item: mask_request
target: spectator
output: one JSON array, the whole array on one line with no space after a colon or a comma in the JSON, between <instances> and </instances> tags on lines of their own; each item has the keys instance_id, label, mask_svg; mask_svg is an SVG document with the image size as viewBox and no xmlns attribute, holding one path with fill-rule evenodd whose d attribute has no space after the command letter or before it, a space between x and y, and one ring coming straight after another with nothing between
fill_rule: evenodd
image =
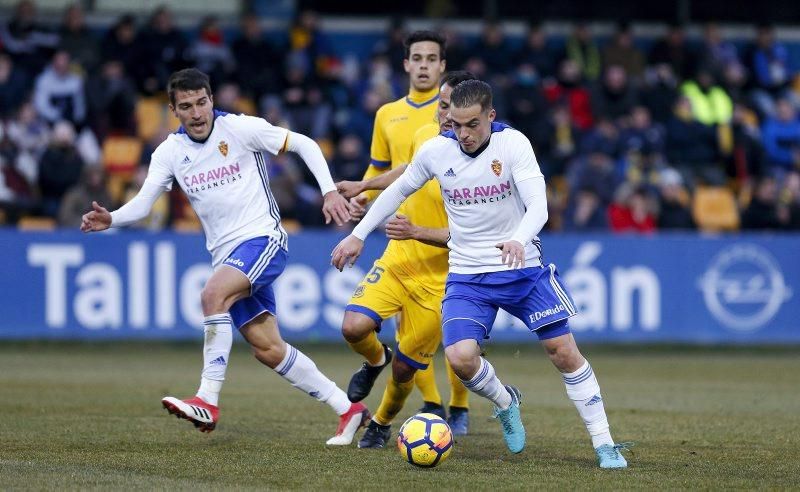
<instances>
[{"instance_id":1,"label":"spectator","mask_svg":"<svg viewBox=\"0 0 800 492\"><path fill-rule=\"evenodd\" d=\"M610 203L617 181L614 175L614 161L606 154L594 151L587 154L580 155L571 163L567 176L569 189L581 189L585 190L591 188L593 192L597 194L604 209Z\"/></svg>"},{"instance_id":2,"label":"spectator","mask_svg":"<svg viewBox=\"0 0 800 492\"><path fill-rule=\"evenodd\" d=\"M508 46L503 29L500 23L496 21L487 21L484 25L481 37L474 49L475 55L480 58L485 62L491 78L496 79L502 77L506 74L511 72L513 67L513 53Z\"/></svg>"},{"instance_id":3,"label":"spectator","mask_svg":"<svg viewBox=\"0 0 800 492\"><path fill-rule=\"evenodd\" d=\"M151 95L161 92L166 86L168 78L173 72L188 67L188 62L186 57L187 43L183 35L174 25L171 11L163 6L156 9L150 19L149 25L138 34L134 43L137 56L136 68L131 72L141 92Z\"/></svg>"},{"instance_id":4,"label":"spectator","mask_svg":"<svg viewBox=\"0 0 800 492\"><path fill-rule=\"evenodd\" d=\"M644 106L639 105L632 108L629 126L622 131L620 138L623 153L624 152L636 151L644 153L651 152L662 153L664 150L666 137L664 127L660 124L652 122L649 110Z\"/></svg>"},{"instance_id":5,"label":"spectator","mask_svg":"<svg viewBox=\"0 0 800 492\"><path fill-rule=\"evenodd\" d=\"M61 200L67 190L78 183L84 164L75 146L75 130L69 122L61 121L54 126L52 141L42 157L39 164L38 182L42 198L42 213L47 216L56 217L59 209Z\"/></svg>"},{"instance_id":6,"label":"spectator","mask_svg":"<svg viewBox=\"0 0 800 492\"><path fill-rule=\"evenodd\" d=\"M725 173L717 163L717 133L714 127L705 125L695 120L692 111L691 101L687 98L682 96L676 101L673 118L666 125L667 136L666 145L666 155L669 162L688 177L693 186L697 178L708 184L722 185L725 180Z\"/></svg>"},{"instance_id":7,"label":"spectator","mask_svg":"<svg viewBox=\"0 0 800 492\"><path fill-rule=\"evenodd\" d=\"M786 47L775 39L774 27L767 25L763 25L758 28L755 45L751 49L749 61L757 86L769 92L772 96L776 96L787 86L790 81L789 53Z\"/></svg>"},{"instance_id":8,"label":"spectator","mask_svg":"<svg viewBox=\"0 0 800 492\"><path fill-rule=\"evenodd\" d=\"M591 95L592 114L597 118L603 117L619 122L623 117L627 116L638 102L638 94L629 82L624 68L618 65L611 65L606 67L602 81L594 86Z\"/></svg>"},{"instance_id":9,"label":"spectator","mask_svg":"<svg viewBox=\"0 0 800 492\"><path fill-rule=\"evenodd\" d=\"M787 99L779 99L776 105L776 117L768 117L762 127L762 137L768 160L774 171L781 173L794 169L800 169L800 122L792 105Z\"/></svg>"},{"instance_id":10,"label":"spectator","mask_svg":"<svg viewBox=\"0 0 800 492\"><path fill-rule=\"evenodd\" d=\"M364 94L358 107L348 110L347 122L341 132L349 131L357 135L362 142L371 142L375 116L377 111L387 100L376 91L370 90Z\"/></svg>"},{"instance_id":11,"label":"spectator","mask_svg":"<svg viewBox=\"0 0 800 492\"><path fill-rule=\"evenodd\" d=\"M657 225L653 201L642 188L634 188L627 183L620 186L615 195L615 201L609 206L608 213L610 226L613 232L623 233L627 232L652 233L656 231Z\"/></svg>"},{"instance_id":12,"label":"spectator","mask_svg":"<svg viewBox=\"0 0 800 492\"><path fill-rule=\"evenodd\" d=\"M279 70L283 65L282 50L265 39L258 17L251 13L243 15L240 21L241 37L234 41L232 48L233 57L236 64L236 79L244 93L258 101L264 93L271 92L277 92L280 84Z\"/></svg>"},{"instance_id":13,"label":"spectator","mask_svg":"<svg viewBox=\"0 0 800 492\"><path fill-rule=\"evenodd\" d=\"M621 150L620 133L618 128L609 118L602 118L597 120L596 125L590 130L583 135L580 144L580 151L585 154L592 153L601 153L615 160L619 158L621 154Z\"/></svg>"},{"instance_id":14,"label":"spectator","mask_svg":"<svg viewBox=\"0 0 800 492\"><path fill-rule=\"evenodd\" d=\"M331 159L332 174L337 181L341 180L358 181L362 178L369 162L369 157L365 151L363 142L356 134L345 134L339 141L336 151L332 160Z\"/></svg>"},{"instance_id":15,"label":"spectator","mask_svg":"<svg viewBox=\"0 0 800 492\"><path fill-rule=\"evenodd\" d=\"M673 72L681 79L686 79L694 70L696 65L695 58L688 46L686 42L684 28L680 25L675 24L670 27L666 37L656 42L651 49L648 62L652 65L667 64L671 66Z\"/></svg>"},{"instance_id":16,"label":"spectator","mask_svg":"<svg viewBox=\"0 0 800 492\"><path fill-rule=\"evenodd\" d=\"M125 74L124 67L121 61L112 59L104 62L99 72L92 74L87 83L87 94L92 95L88 98L90 119L92 129L101 140L110 134L123 134L130 135L134 134L136 129L135 112L135 100L136 92L134 82Z\"/></svg>"},{"instance_id":17,"label":"spectator","mask_svg":"<svg viewBox=\"0 0 800 492\"><path fill-rule=\"evenodd\" d=\"M229 78L235 68L235 60L231 51L225 40L217 18L213 16L207 16L202 20L198 37L187 51L188 58L192 60L196 68L209 75L212 86L216 86Z\"/></svg>"},{"instance_id":18,"label":"spectator","mask_svg":"<svg viewBox=\"0 0 800 492\"><path fill-rule=\"evenodd\" d=\"M647 71L645 87L641 94L641 101L647 107L655 121L663 124L667 122L671 117L673 113L673 108L679 94L677 88L678 82L670 65L666 64L660 64Z\"/></svg>"},{"instance_id":19,"label":"spectator","mask_svg":"<svg viewBox=\"0 0 800 492\"><path fill-rule=\"evenodd\" d=\"M0 121L0 223L6 222L15 223L20 216L33 210L35 206L35 193L32 185L20 171L16 164L19 160L17 155L18 151L13 142L8 137Z\"/></svg>"},{"instance_id":20,"label":"spectator","mask_svg":"<svg viewBox=\"0 0 800 492\"><path fill-rule=\"evenodd\" d=\"M329 137L332 116L330 105L322 100L322 93L318 86L311 84L300 66L290 63L286 70L285 88L282 97L282 104L284 108L292 130L317 139Z\"/></svg>"},{"instance_id":21,"label":"spectator","mask_svg":"<svg viewBox=\"0 0 800 492\"><path fill-rule=\"evenodd\" d=\"M681 93L690 100L694 117L698 121L706 125L720 125L730 123L733 112L733 103L731 99L723 89L715 84L713 73L702 67L697 73L696 80L688 80L681 85Z\"/></svg>"},{"instance_id":22,"label":"spectator","mask_svg":"<svg viewBox=\"0 0 800 492\"><path fill-rule=\"evenodd\" d=\"M51 65L37 77L34 90L34 104L38 113L44 117L49 123L53 124L61 120L66 120L76 125L82 124L86 116L86 106L83 81L81 77L69 71L70 63L70 56L66 51L60 50L54 54Z\"/></svg>"},{"instance_id":23,"label":"spectator","mask_svg":"<svg viewBox=\"0 0 800 492\"><path fill-rule=\"evenodd\" d=\"M319 28L319 20L316 12L312 10L304 10L299 13L290 29L290 54L296 59L294 63L304 71L310 78L316 75L315 68L322 58L326 56L325 47L326 43L324 37Z\"/></svg>"},{"instance_id":24,"label":"spectator","mask_svg":"<svg viewBox=\"0 0 800 492\"><path fill-rule=\"evenodd\" d=\"M12 59L8 54L0 52L0 120L5 119L14 114L22 103L27 99L29 91L29 79L26 74L16 67Z\"/></svg>"},{"instance_id":25,"label":"spectator","mask_svg":"<svg viewBox=\"0 0 800 492\"><path fill-rule=\"evenodd\" d=\"M765 169L765 153L757 118L754 112L741 104L736 104L734 108L733 119L733 151L728 161L728 175L736 178L740 185L749 181L751 177L757 177L763 174Z\"/></svg>"},{"instance_id":26,"label":"spectator","mask_svg":"<svg viewBox=\"0 0 800 492\"><path fill-rule=\"evenodd\" d=\"M753 197L748 206L742 214L742 226L744 229L759 230L776 230L781 228L782 224L778 217L777 196L778 188L775 178L771 176L764 176L757 183Z\"/></svg>"},{"instance_id":27,"label":"spectator","mask_svg":"<svg viewBox=\"0 0 800 492\"><path fill-rule=\"evenodd\" d=\"M74 3L65 10L63 21L60 32L61 40L60 38L59 49L69 52L71 60L79 65L86 73L90 73L99 63L100 51L98 43L86 27L83 9L79 3Z\"/></svg>"},{"instance_id":28,"label":"spectator","mask_svg":"<svg viewBox=\"0 0 800 492\"><path fill-rule=\"evenodd\" d=\"M557 54L549 45L546 35L542 26L537 24L530 24L528 30L524 44L514 58L519 64L529 64L533 66L540 79L552 77L556 76ZM448 44L448 67L450 63L450 47Z\"/></svg>"},{"instance_id":29,"label":"spectator","mask_svg":"<svg viewBox=\"0 0 800 492\"><path fill-rule=\"evenodd\" d=\"M58 222L61 227L74 228L79 228L83 215L86 211L87 205L95 201L102 204L108 204L113 203L106 187L105 173L101 167L85 167L79 182L68 190L63 197L58 213Z\"/></svg>"},{"instance_id":30,"label":"spectator","mask_svg":"<svg viewBox=\"0 0 800 492\"><path fill-rule=\"evenodd\" d=\"M680 173L673 169L668 168L661 171L660 175L659 190L659 211L657 225L659 230L676 229L695 229L696 227L691 212L691 199L689 193L683 184L683 180Z\"/></svg>"},{"instance_id":31,"label":"spectator","mask_svg":"<svg viewBox=\"0 0 800 492\"><path fill-rule=\"evenodd\" d=\"M563 227L564 231L603 231L608 229L608 219L605 206L595 189L591 186L585 185L578 189L571 195L569 204L564 214Z\"/></svg>"},{"instance_id":32,"label":"spectator","mask_svg":"<svg viewBox=\"0 0 800 492\"><path fill-rule=\"evenodd\" d=\"M534 66L527 62L518 66L514 74L512 82L507 92L507 100L512 102L507 113L509 119L517 129L530 137L541 134L541 126L546 125L547 113L547 102L540 90L538 75Z\"/></svg>"},{"instance_id":33,"label":"spectator","mask_svg":"<svg viewBox=\"0 0 800 492\"><path fill-rule=\"evenodd\" d=\"M585 88L581 75L580 67L573 60L564 60L559 67L559 73L556 81L547 81L544 85L544 94L550 105L567 105L571 118L577 128L581 130L589 129L594 123L591 108L591 99L590 92ZM469 70L477 76L480 77L475 71Z\"/></svg>"},{"instance_id":34,"label":"spectator","mask_svg":"<svg viewBox=\"0 0 800 492\"><path fill-rule=\"evenodd\" d=\"M38 181L38 161L44 153L50 141L50 132L47 124L37 114L31 102L28 101L22 104L17 113L16 117L8 123L6 130L7 136L17 150L17 162L15 167L25 178L31 187Z\"/></svg>"},{"instance_id":35,"label":"spectator","mask_svg":"<svg viewBox=\"0 0 800 492\"><path fill-rule=\"evenodd\" d=\"M704 30L703 43L699 52L698 62L697 66L709 71L718 80L722 79L725 69L732 65L741 65L736 46L731 42L723 40L719 28L714 22L706 24Z\"/></svg>"},{"instance_id":36,"label":"spectator","mask_svg":"<svg viewBox=\"0 0 800 492\"><path fill-rule=\"evenodd\" d=\"M564 59L574 62L577 66L580 74L585 80L592 81L596 80L601 74L602 64L600 52L596 44L592 38L588 25L584 23L579 23L574 26L573 31L566 41Z\"/></svg>"},{"instance_id":37,"label":"spectator","mask_svg":"<svg viewBox=\"0 0 800 492\"><path fill-rule=\"evenodd\" d=\"M738 63L732 63L723 68L722 73L721 86L734 103L750 104L751 99L747 91L749 82L747 72L744 66Z\"/></svg>"},{"instance_id":38,"label":"spectator","mask_svg":"<svg viewBox=\"0 0 800 492\"><path fill-rule=\"evenodd\" d=\"M113 60L121 60L127 74L132 77L141 69L137 66L139 55L137 51L138 46L135 44L136 36L136 28L134 18L130 15L124 15L118 19L114 25L105 36L102 43L102 50L101 56L102 62Z\"/></svg>"},{"instance_id":39,"label":"spectator","mask_svg":"<svg viewBox=\"0 0 800 492\"><path fill-rule=\"evenodd\" d=\"M640 83L644 75L646 61L644 55L634 44L632 31L630 25L626 23L620 23L611 42L603 49L603 58L604 66L608 67L614 65L622 67L632 80L636 86Z\"/></svg>"},{"instance_id":40,"label":"spectator","mask_svg":"<svg viewBox=\"0 0 800 492\"><path fill-rule=\"evenodd\" d=\"M29 0L21 0L16 6L12 17L7 24L0 26L0 44L12 57L16 65L26 72L28 76L32 77L39 73L59 43L58 35L50 32L36 22L36 7L34 2Z\"/></svg>"},{"instance_id":41,"label":"spectator","mask_svg":"<svg viewBox=\"0 0 800 492\"><path fill-rule=\"evenodd\" d=\"M444 25L439 31L443 34L446 40L447 70L463 70L468 57L469 49L465 47L463 39L458 32L448 25ZM402 64L391 66L402 66Z\"/></svg>"},{"instance_id":42,"label":"spectator","mask_svg":"<svg viewBox=\"0 0 800 492\"><path fill-rule=\"evenodd\" d=\"M784 180L784 185L780 195L779 211L778 214L781 221L785 228L794 231L800 230L800 172L790 172Z\"/></svg>"},{"instance_id":43,"label":"spectator","mask_svg":"<svg viewBox=\"0 0 800 492\"><path fill-rule=\"evenodd\" d=\"M374 49L376 52L384 54L392 67L399 67L403 66L403 61L405 57L405 47L404 42L408 33L401 18L393 18L390 23L387 39L378 44Z\"/></svg>"}]
</instances>

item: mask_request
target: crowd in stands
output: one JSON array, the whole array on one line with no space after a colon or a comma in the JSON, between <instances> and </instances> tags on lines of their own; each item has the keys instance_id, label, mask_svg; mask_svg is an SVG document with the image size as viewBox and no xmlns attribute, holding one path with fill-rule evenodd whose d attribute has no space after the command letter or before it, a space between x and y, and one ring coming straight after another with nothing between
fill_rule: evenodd
<instances>
[{"instance_id":1,"label":"crowd in stands","mask_svg":"<svg viewBox=\"0 0 800 492\"><path fill-rule=\"evenodd\" d=\"M564 39L549 39L543 28L532 23L522 42L511 42L499 22L486 22L480 37L470 43L445 25L448 69L466 69L493 85L498 118L524 132L531 140L548 182L551 230L642 232L682 229L723 230L751 229L800 230L800 76L771 26L758 26L755 40L735 43L723 38L717 25L706 25L700 42L689 42L683 26L672 25L665 36L644 49L628 25L620 24L610 39L600 41L581 23ZM12 224L43 216L64 227L75 227L93 199L114 208L135 194L145 175L150 152L178 125L166 109L165 84L172 71L194 65L210 75L218 109L264 116L270 122L309 135L322 145L335 179L358 180L367 168L374 112L384 103L404 96L408 86L402 69L404 25L397 21L367 59L332 54L314 12L303 12L285 33L265 33L257 16L244 14L233 35L210 16L190 33L177 29L170 9L160 7L144 22L126 14L102 34L88 28L79 5L66 8L59 30L47 29L38 23L34 2L22 0L0 30L0 223ZM318 188L312 176L292 154L271 158L269 169L272 188L286 220L297 227L322 226ZM194 227L198 225L183 194L175 190L158 201L151 216L140 226L151 229Z\"/></svg>"}]
</instances>

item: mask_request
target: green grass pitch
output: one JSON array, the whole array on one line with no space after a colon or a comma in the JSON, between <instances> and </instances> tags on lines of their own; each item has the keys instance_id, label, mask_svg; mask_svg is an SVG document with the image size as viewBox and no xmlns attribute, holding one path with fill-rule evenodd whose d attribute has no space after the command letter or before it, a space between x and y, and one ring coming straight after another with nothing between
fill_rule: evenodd
<instances>
[{"instance_id":1,"label":"green grass pitch","mask_svg":"<svg viewBox=\"0 0 800 492\"><path fill-rule=\"evenodd\" d=\"M536 345L490 346L488 354L503 382L518 385L523 393L522 417L528 432L527 448L519 455L510 455L504 447L498 422L490 419L490 404L473 396L471 436L459 439L449 460L433 470L418 469L403 462L394 446L380 451L325 447L324 442L335 431L336 419L330 409L296 390L252 358L245 347L236 344L222 395L221 422L212 434L200 434L187 422L169 416L158 401L163 395L190 396L197 386L201 361L201 342L180 345L157 343L110 344L0 343L0 489L276 489L379 490L458 489L465 490L629 488L796 488L800 482L800 349L728 349L617 347L584 347L600 381L614 437L619 441L636 441L627 471L598 470L587 434L572 404L567 400L562 381ZM344 387L360 361L342 345L299 345L328 376ZM399 426L422 403L416 390L393 428L393 438ZM383 375L366 403L374 410L382 393ZM448 395L441 356L437 359L439 387Z\"/></svg>"}]
</instances>

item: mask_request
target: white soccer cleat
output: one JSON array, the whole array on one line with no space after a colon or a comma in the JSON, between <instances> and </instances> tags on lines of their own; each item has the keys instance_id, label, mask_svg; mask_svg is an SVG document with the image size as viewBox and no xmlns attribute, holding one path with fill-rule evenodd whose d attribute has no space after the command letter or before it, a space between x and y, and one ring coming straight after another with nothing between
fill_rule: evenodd
<instances>
[{"instance_id":1,"label":"white soccer cleat","mask_svg":"<svg viewBox=\"0 0 800 492\"><path fill-rule=\"evenodd\" d=\"M351 444L358 429L366 424L370 420L371 416L367 408L361 403L352 403L349 410L344 414L340 418L339 424L335 435L326 442L327 445L344 446Z\"/></svg>"},{"instance_id":2,"label":"white soccer cleat","mask_svg":"<svg viewBox=\"0 0 800 492\"><path fill-rule=\"evenodd\" d=\"M171 396L167 396L161 400L164 407L171 414L176 415L176 417L185 419L193 423L195 427L202 432L210 432L214 430L219 416L219 408L206 402L197 396L186 400L181 400Z\"/></svg>"}]
</instances>

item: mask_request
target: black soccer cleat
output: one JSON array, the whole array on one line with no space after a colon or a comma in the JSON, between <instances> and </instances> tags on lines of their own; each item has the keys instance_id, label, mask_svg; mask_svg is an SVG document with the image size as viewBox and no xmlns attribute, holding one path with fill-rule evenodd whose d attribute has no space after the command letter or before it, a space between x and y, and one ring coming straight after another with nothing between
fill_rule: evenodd
<instances>
[{"instance_id":1,"label":"black soccer cleat","mask_svg":"<svg viewBox=\"0 0 800 492\"><path fill-rule=\"evenodd\" d=\"M391 425L381 425L373 420L371 420L364 434L358 444L358 448L364 448L379 449L385 447L391 436Z\"/></svg>"},{"instance_id":2,"label":"black soccer cleat","mask_svg":"<svg viewBox=\"0 0 800 492\"><path fill-rule=\"evenodd\" d=\"M392 351L387 345L383 344L385 359L385 363L379 366L372 366L365 362L359 370L354 373L350 380L347 391L348 399L352 402L359 402L368 396L378 376L384 368L390 364L392 360Z\"/></svg>"},{"instance_id":3,"label":"black soccer cleat","mask_svg":"<svg viewBox=\"0 0 800 492\"><path fill-rule=\"evenodd\" d=\"M417 413L430 413L436 415L444 420L447 420L447 417L445 409L441 404L437 404L432 402L424 401L423 406L419 409Z\"/></svg>"}]
</instances>

